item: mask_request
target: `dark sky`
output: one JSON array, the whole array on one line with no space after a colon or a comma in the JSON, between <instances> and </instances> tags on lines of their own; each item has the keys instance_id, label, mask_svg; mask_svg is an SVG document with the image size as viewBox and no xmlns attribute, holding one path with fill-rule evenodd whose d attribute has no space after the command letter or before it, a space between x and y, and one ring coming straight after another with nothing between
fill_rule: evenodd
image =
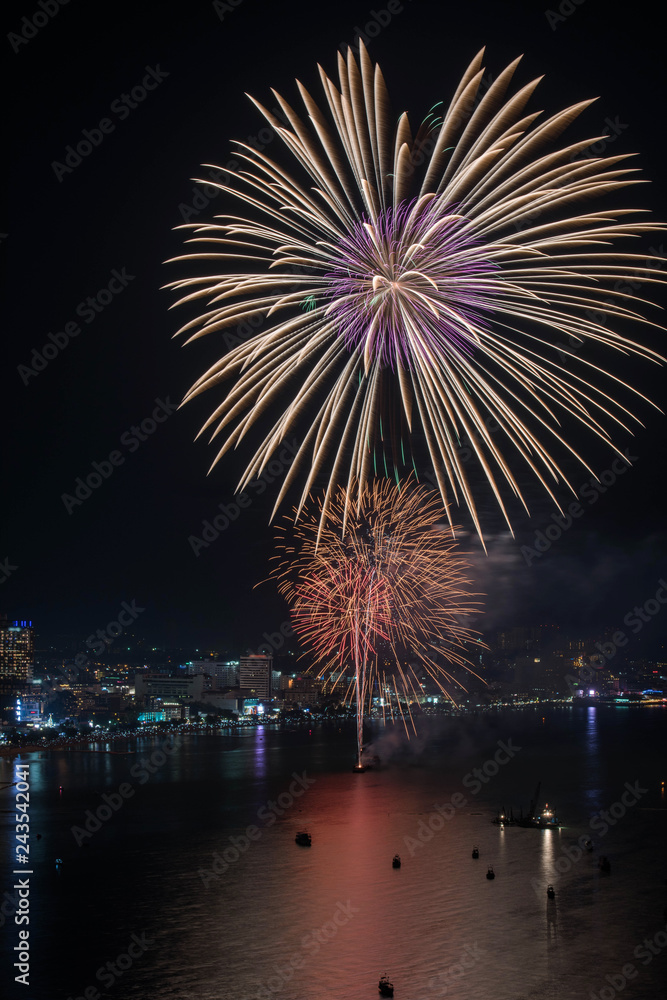
<instances>
[{"instance_id":1,"label":"dark sky","mask_svg":"<svg viewBox=\"0 0 667 1000\"><path fill-rule=\"evenodd\" d=\"M317 61L334 75L336 49L379 11L386 22L384 1L315 5L308 0L172 3L65 4L47 18L36 2L4 5L5 58L12 78L8 108L13 145L2 247L6 265L2 400L4 414L2 498L0 612L36 621L42 646L64 633L83 638L116 619L124 601L143 607L134 630L158 644L216 646L232 653L256 646L285 620L287 611L270 584L252 590L266 575L272 536L268 521L276 486L269 485L224 533L196 556L188 540L232 498L244 455L230 457L206 477L214 450L195 435L215 401L205 396L176 414L171 408L219 353L212 337L184 348L170 337L187 316L167 311L173 299L160 285L184 273L161 263L181 250L183 207L192 205L200 162L224 164L232 157L230 140L256 134L265 124L243 93L270 101L269 86L294 99L296 76L318 94ZM562 3L559 20L540 4L405 2L368 47L383 69L396 111L408 110L416 123L437 100L449 99L470 58L487 43L487 67L495 74L522 52L518 83L546 74L532 105L553 113L576 100L599 95L577 135L602 134L615 122L614 151L637 152L645 176L658 183L664 174L664 35L647 0L614 10L605 0ZM653 596L667 570L663 490L666 417L640 405L646 429L619 441L637 460L596 502L583 499L584 514L547 552L535 558L522 551L549 522L554 505L527 485L534 518L516 513L514 542L489 509L489 558L469 536L479 589L486 591L489 626L549 621L578 628L620 623L627 612ZM91 495L69 511L61 498L115 451L118 465ZM70 323L81 329L35 376L22 369ZM106 118L95 148L68 172L52 165ZM664 372L644 365L632 368L632 379L658 403L664 402ZM622 198L667 218L664 189L656 182ZM129 429L151 419L159 400L170 415L140 442ZM147 75L154 89L133 109L117 103ZM645 646L657 644L666 628L658 613L639 637ZM116 291L99 314L86 313L85 300L110 286ZM591 445L587 453L598 473L609 468L613 456ZM591 477L574 465L569 470L576 487ZM39 12L37 30L24 20ZM43 0L51 13L57 0Z\"/></svg>"}]
</instances>

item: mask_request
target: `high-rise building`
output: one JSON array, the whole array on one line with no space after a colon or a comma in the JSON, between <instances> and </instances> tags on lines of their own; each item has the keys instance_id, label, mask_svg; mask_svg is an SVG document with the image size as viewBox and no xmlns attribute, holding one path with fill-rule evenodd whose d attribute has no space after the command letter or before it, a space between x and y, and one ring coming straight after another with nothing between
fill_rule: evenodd
<instances>
[{"instance_id":1,"label":"high-rise building","mask_svg":"<svg viewBox=\"0 0 667 1000\"><path fill-rule=\"evenodd\" d=\"M272 678L273 656L261 654L252 654L239 659L239 684L241 689L247 689L251 691L254 698L270 700L272 696Z\"/></svg>"},{"instance_id":2,"label":"high-rise building","mask_svg":"<svg viewBox=\"0 0 667 1000\"><path fill-rule=\"evenodd\" d=\"M29 679L32 672L34 653L34 638L32 622L27 620L11 621L3 616L0 620L0 676L17 678L23 680Z\"/></svg>"}]
</instances>

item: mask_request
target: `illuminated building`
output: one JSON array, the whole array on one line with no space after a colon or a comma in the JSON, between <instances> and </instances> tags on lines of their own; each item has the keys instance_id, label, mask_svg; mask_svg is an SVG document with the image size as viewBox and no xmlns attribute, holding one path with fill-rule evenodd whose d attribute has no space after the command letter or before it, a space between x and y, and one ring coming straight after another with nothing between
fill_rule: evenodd
<instances>
[{"instance_id":1,"label":"illuminated building","mask_svg":"<svg viewBox=\"0 0 667 1000\"><path fill-rule=\"evenodd\" d=\"M272 672L273 660L272 656L261 654L252 654L245 657L241 657L239 663L239 683L241 688L249 690L254 698L269 700L272 696Z\"/></svg>"},{"instance_id":2,"label":"illuminated building","mask_svg":"<svg viewBox=\"0 0 667 1000\"><path fill-rule=\"evenodd\" d=\"M280 683L282 701L287 704L306 705L316 705L320 699L324 681L310 676L292 675L294 676L282 676Z\"/></svg>"},{"instance_id":3,"label":"illuminated building","mask_svg":"<svg viewBox=\"0 0 667 1000\"><path fill-rule=\"evenodd\" d=\"M167 677L156 674L135 674L135 695L137 703L160 701L172 706L186 702L200 700L204 689L204 679L202 674L177 677Z\"/></svg>"},{"instance_id":4,"label":"illuminated building","mask_svg":"<svg viewBox=\"0 0 667 1000\"><path fill-rule=\"evenodd\" d=\"M213 686L216 689L227 687L236 687L239 683L239 661L229 661L195 660L187 663L186 667L188 674L195 675L202 674L207 675L216 681Z\"/></svg>"},{"instance_id":5,"label":"illuminated building","mask_svg":"<svg viewBox=\"0 0 667 1000\"><path fill-rule=\"evenodd\" d=\"M19 696L16 701L16 721L20 724L26 724L39 725L42 719L43 709L42 699L29 696Z\"/></svg>"},{"instance_id":6,"label":"illuminated building","mask_svg":"<svg viewBox=\"0 0 667 1000\"><path fill-rule=\"evenodd\" d=\"M34 635L31 621L11 621L6 618L0 618L0 677L11 677L27 680L31 677L34 653Z\"/></svg>"}]
</instances>

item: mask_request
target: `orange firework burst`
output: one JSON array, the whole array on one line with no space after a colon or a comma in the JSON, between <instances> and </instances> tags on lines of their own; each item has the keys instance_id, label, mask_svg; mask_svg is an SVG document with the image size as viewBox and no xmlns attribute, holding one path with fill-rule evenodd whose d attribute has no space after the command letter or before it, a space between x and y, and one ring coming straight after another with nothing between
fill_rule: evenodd
<instances>
[{"instance_id":1,"label":"orange firework burst","mask_svg":"<svg viewBox=\"0 0 667 1000\"><path fill-rule=\"evenodd\" d=\"M396 486L382 479L360 489L352 502L345 488L339 488L323 520L322 500L310 506L297 521L287 520L280 531L274 576L278 578L279 588L291 604L295 632L316 657L318 675L333 687L353 671L355 679L346 692L347 700L356 699L359 728L363 711L377 696L392 718L399 713L408 727L405 709L411 722L410 703L421 697L426 676L452 701L447 685L460 684L447 667L451 664L472 670L465 656L465 644L478 636L463 624L464 617L480 610L469 589L466 561L455 552L455 542L439 497L422 486Z\"/></svg>"}]
</instances>

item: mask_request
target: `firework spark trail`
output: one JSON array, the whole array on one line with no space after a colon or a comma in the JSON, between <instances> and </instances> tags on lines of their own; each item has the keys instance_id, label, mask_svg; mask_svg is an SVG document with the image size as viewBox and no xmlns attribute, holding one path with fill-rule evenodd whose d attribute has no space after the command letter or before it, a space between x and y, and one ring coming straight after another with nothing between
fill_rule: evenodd
<instances>
[{"instance_id":1,"label":"firework spark trail","mask_svg":"<svg viewBox=\"0 0 667 1000\"><path fill-rule=\"evenodd\" d=\"M186 399L229 381L231 386L202 429L223 441L213 465L273 411L279 416L248 464L238 489L261 473L279 444L307 417L311 426L275 503L301 478L300 510L320 474L330 483L323 506L325 516L339 482L362 489L377 472L377 455L398 480L413 431L421 431L449 517L448 494L468 508L481 535L475 501L456 442L468 438L505 518L504 493L526 502L498 443L502 437L558 504L554 489L560 481L572 489L550 448L570 454L589 467L561 429L561 417L577 422L616 451L610 431L637 423L634 396L646 398L613 374L580 356L562 361L558 348L563 335L657 363L661 357L622 333L630 322L655 326L638 311L650 302L612 287L630 276L639 284L663 283L667 277L643 255L616 249L613 243L661 228L657 223L627 219L635 209L585 211L580 204L641 182L620 156L578 158L599 136L552 148L562 131L593 102L585 100L545 119L524 110L539 80L507 93L518 58L483 91L482 51L472 62L442 118L427 117L414 138L406 115L392 119L383 75L361 44L358 64L352 53L338 59L339 87L320 69L327 114L300 83L305 119L276 93L285 121L253 101L288 149L307 184L262 153L241 142L235 185L215 185L236 198L247 215L223 215L210 225L190 224L192 251L177 261L207 261L208 274L171 282L184 302L204 310L179 331L194 339L252 319L268 320L269 326L216 362L193 386ZM492 440L484 425L492 416L502 431ZM616 397L628 393L628 407Z\"/></svg>"},{"instance_id":2,"label":"firework spark trail","mask_svg":"<svg viewBox=\"0 0 667 1000\"><path fill-rule=\"evenodd\" d=\"M442 524L445 514L438 495L408 482L399 487L386 480L376 480L359 491L351 503L344 487L333 496L324 528L321 523L323 501L306 506L298 522L287 517L278 534L278 554L272 574L291 605L295 632L316 657L318 676L333 688L353 669L356 683L345 694L347 700L356 700L360 733L362 713L378 695L391 717L411 718L410 704L423 696L423 678L428 677L451 701L450 684L462 685L442 662L470 670L464 647L478 636L463 624L463 618L480 610L469 591L466 562L456 554L451 530Z\"/></svg>"}]
</instances>

